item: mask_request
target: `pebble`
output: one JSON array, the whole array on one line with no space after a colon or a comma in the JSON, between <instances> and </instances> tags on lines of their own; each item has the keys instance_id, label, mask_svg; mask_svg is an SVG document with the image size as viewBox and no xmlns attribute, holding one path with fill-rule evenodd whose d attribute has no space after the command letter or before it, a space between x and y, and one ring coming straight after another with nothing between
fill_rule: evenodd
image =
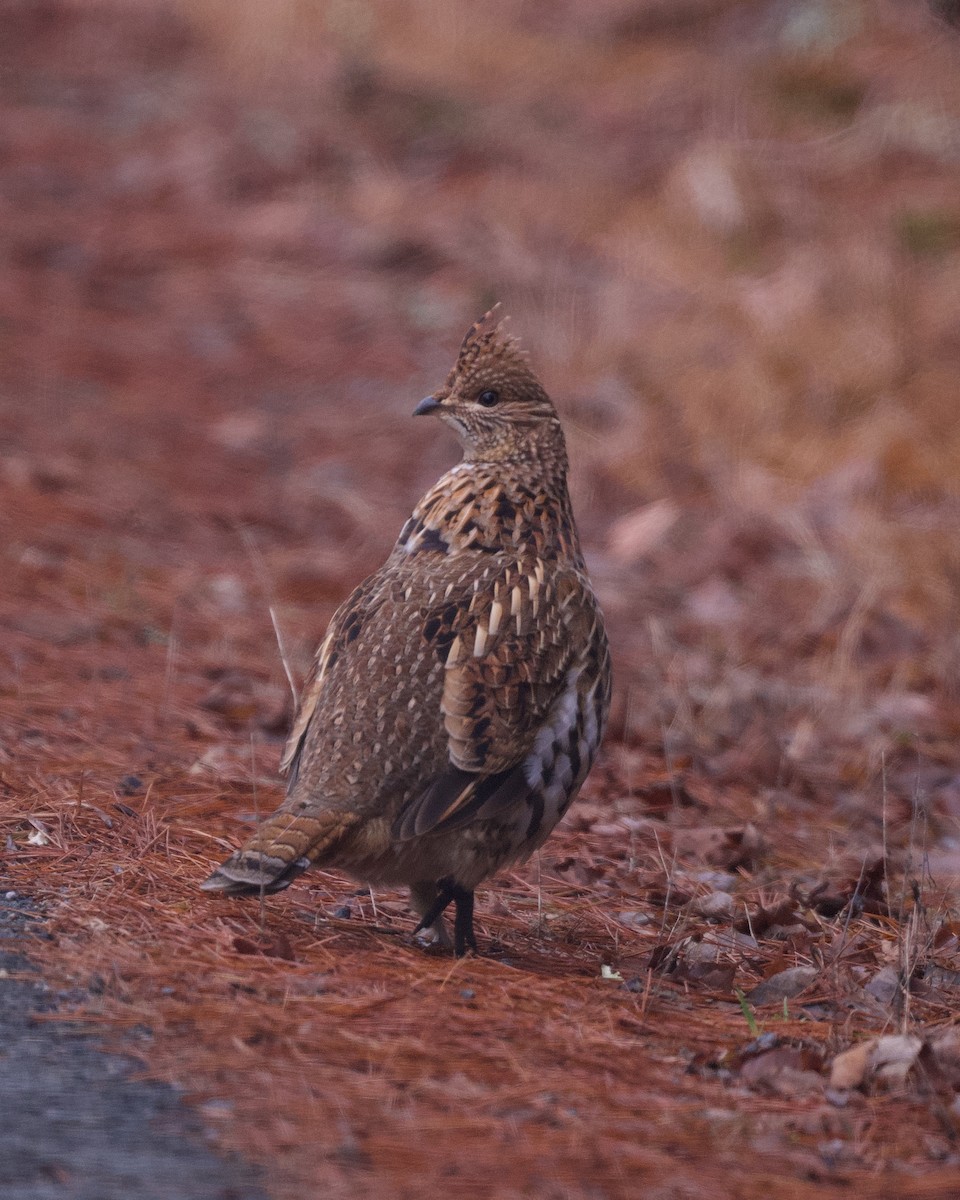
<instances>
[{"instance_id":1,"label":"pebble","mask_svg":"<svg viewBox=\"0 0 960 1200\"><path fill-rule=\"evenodd\" d=\"M638 926L643 926L651 923L652 919L650 915L644 912L631 910L618 913L618 920L624 924Z\"/></svg>"},{"instance_id":2,"label":"pebble","mask_svg":"<svg viewBox=\"0 0 960 1200\"><path fill-rule=\"evenodd\" d=\"M735 909L735 901L729 893L721 891L714 891L704 896L696 898L687 905L690 910L707 919L720 920L732 917Z\"/></svg>"}]
</instances>

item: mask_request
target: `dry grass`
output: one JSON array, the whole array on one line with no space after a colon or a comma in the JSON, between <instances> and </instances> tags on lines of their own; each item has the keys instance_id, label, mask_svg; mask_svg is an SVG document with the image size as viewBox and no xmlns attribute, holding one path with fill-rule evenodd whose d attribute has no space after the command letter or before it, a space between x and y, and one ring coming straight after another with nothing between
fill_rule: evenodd
<instances>
[{"instance_id":1,"label":"dry grass","mask_svg":"<svg viewBox=\"0 0 960 1200\"><path fill-rule=\"evenodd\" d=\"M706 1176L715 1195L760 1196L779 1172L788 1196L851 1182L866 1195L884 1194L873 1173L951 1155L953 1119L938 1091L919 1081L827 1104L821 1074L835 1052L868 1034L902 1026L931 1038L954 1018L960 923L949 919L949 900L918 881L921 908L881 868L813 882L787 866L789 839L767 848L731 823L751 803L748 794L669 793L669 781L648 762L642 771L649 796L628 798L619 770L610 763L568 830L553 841L540 862L485 893L480 928L492 957L457 961L429 957L410 942L411 919L399 894L357 895L342 881L322 875L267 904L215 902L197 895L197 879L236 837L235 809L251 807L253 784L227 791L216 777L184 767L181 740L173 733L154 742L155 769L137 785L123 775L138 761L112 745L71 752L72 779L38 746L3 768L9 883L46 901L56 937L40 958L57 981L92 993L72 1019L134 1036L152 1074L176 1083L199 1105L226 1145L266 1164L273 1195L323 1187L335 1194L406 1194L455 1182L469 1195L507 1195L546 1182L560 1195L627 1194L640 1185L696 1190ZM769 1051L802 1056L805 1074L791 1064L748 1075L755 1034L732 993L798 964L817 969L801 997L755 1010ZM862 988L888 963L914 984L881 1004ZM696 904L720 885L732 899L729 916L704 921ZM92 734L117 720L81 704L75 720ZM842 1162L831 1163L821 1147L836 1140ZM20 714L37 702L21 694Z\"/></svg>"}]
</instances>

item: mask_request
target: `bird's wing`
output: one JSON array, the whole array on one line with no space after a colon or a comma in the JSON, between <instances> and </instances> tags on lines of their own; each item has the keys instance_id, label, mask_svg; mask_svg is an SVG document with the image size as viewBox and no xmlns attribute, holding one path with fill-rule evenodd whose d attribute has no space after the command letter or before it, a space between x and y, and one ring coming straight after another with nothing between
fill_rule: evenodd
<instances>
[{"instance_id":1,"label":"bird's wing","mask_svg":"<svg viewBox=\"0 0 960 1200\"><path fill-rule=\"evenodd\" d=\"M312 671L302 694L299 707L280 764L281 772L289 774L291 786L296 781L300 759L308 730L316 712L331 667L346 647L355 640L364 624L383 602L380 573L376 573L360 584L336 612L330 621L325 637L318 650Z\"/></svg>"},{"instance_id":2,"label":"bird's wing","mask_svg":"<svg viewBox=\"0 0 960 1200\"><path fill-rule=\"evenodd\" d=\"M490 580L476 579L471 600L435 612L424 634L447 648L440 710L447 739L448 764L398 815L393 830L404 839L437 830L454 828L502 812L531 791L523 764L554 708L577 683L579 672L592 644L599 615L580 574L572 570L558 572L537 559L520 570L514 565Z\"/></svg>"}]
</instances>

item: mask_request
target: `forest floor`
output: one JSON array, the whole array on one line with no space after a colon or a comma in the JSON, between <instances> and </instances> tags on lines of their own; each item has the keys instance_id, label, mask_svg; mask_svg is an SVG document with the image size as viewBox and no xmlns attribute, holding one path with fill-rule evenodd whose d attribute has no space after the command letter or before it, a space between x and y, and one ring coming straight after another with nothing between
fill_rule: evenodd
<instances>
[{"instance_id":1,"label":"forest floor","mask_svg":"<svg viewBox=\"0 0 960 1200\"><path fill-rule=\"evenodd\" d=\"M73 1027L138 1060L149 1085L176 1085L228 1163L204 1197L231 1195L239 1156L269 1196L692 1197L955 1196L960 1185L960 787L959 484L960 52L950 28L896 4L808 4L803 28L775 4L501 3L462 22L428 0L324 8L327 25L257 22L258 5L128 3L19 2L0 48L0 201L5 266L0 278L0 899L37 905L47 933L28 952L61 1006L34 1021L36 1039ZM407 420L417 400L445 376L464 328L498 297L556 397L570 435L575 501L615 650L616 692L608 742L577 806L536 858L478 894L479 956L456 961L420 949L404 896L317 871L263 905L200 894L197 884L282 795L276 767L292 707L270 611L299 682L335 606L384 558L412 503L457 455L451 439ZM48 1195L74 1195L66 1167Z\"/></svg>"}]
</instances>

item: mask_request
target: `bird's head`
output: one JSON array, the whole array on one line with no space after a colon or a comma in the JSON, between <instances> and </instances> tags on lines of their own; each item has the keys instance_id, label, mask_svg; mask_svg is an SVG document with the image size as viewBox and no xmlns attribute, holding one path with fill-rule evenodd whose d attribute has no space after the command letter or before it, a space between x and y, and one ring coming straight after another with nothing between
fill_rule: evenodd
<instances>
[{"instance_id":1,"label":"bird's head","mask_svg":"<svg viewBox=\"0 0 960 1200\"><path fill-rule=\"evenodd\" d=\"M456 363L444 385L418 405L413 415L434 414L454 429L464 447L464 458L476 461L502 461L533 458L545 453L564 457L563 436L556 411L515 338L506 333L498 304L470 328L464 339Z\"/></svg>"}]
</instances>

